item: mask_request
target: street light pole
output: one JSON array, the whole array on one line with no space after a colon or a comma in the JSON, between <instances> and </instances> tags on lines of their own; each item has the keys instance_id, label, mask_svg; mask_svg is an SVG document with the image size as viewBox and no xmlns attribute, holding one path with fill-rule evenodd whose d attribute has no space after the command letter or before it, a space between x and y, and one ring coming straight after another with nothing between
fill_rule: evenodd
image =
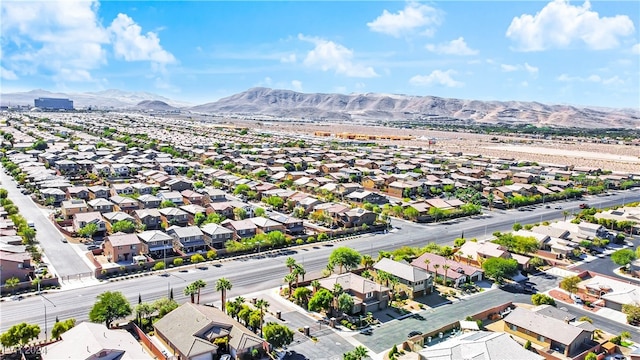
<instances>
[{"instance_id":1,"label":"street light pole","mask_svg":"<svg viewBox=\"0 0 640 360\"><path fill-rule=\"evenodd\" d=\"M47 309L46 302L43 300L46 300L51 303L55 308L56 306L56 305L40 293L39 294L41 297L42 303L43 301L45 320L45 340L48 340L48 327L47 322L48 324L47 313Z\"/></svg>"}]
</instances>

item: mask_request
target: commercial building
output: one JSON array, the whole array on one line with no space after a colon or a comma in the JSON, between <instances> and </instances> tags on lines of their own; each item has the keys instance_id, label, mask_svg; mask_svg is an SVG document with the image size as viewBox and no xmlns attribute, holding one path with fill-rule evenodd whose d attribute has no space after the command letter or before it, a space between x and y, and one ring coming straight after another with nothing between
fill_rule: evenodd
<instances>
[{"instance_id":1,"label":"commercial building","mask_svg":"<svg viewBox=\"0 0 640 360\"><path fill-rule=\"evenodd\" d=\"M42 109L53 110L73 110L73 101L65 98L36 98L34 102L35 107Z\"/></svg>"}]
</instances>

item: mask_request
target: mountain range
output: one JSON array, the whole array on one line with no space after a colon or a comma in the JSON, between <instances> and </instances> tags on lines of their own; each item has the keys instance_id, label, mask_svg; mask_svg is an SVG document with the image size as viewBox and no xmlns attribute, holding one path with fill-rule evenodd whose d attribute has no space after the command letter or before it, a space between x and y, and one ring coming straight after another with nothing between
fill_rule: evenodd
<instances>
[{"instance_id":1,"label":"mountain range","mask_svg":"<svg viewBox=\"0 0 640 360\"><path fill-rule=\"evenodd\" d=\"M495 124L499 123L588 128L640 128L640 109L619 109L565 105L551 105L534 102L512 101L484 101L422 96L371 93L349 94L302 93L293 91L257 87L216 101L196 106L149 93L108 90L99 92L67 94L35 90L23 93L2 94L0 100L2 104L32 104L35 97L64 97L72 99L76 107L89 107L140 110L173 110L178 108L184 111L208 114L265 115L284 118L313 120L372 121L462 121L469 123Z\"/></svg>"}]
</instances>

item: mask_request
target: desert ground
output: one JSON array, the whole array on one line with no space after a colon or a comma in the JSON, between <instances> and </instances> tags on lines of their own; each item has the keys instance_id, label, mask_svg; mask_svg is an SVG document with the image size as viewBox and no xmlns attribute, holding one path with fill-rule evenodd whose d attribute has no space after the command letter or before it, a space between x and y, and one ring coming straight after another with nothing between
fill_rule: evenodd
<instances>
[{"instance_id":1,"label":"desert ground","mask_svg":"<svg viewBox=\"0 0 640 360\"><path fill-rule=\"evenodd\" d=\"M327 124L295 124L275 123L262 123L258 126L274 131L311 135L316 131L327 131L333 134L347 132L363 134L390 135L408 135L413 136L415 140L392 142L399 145L416 146L451 152L462 152L468 154L479 154L485 156L516 159L541 163L562 164L600 168L613 171L640 173L640 146L635 146L562 140L550 140L467 133L393 128L378 126L333 123ZM247 126L255 128L259 124L248 122ZM428 138L437 140L434 145L429 145Z\"/></svg>"}]
</instances>

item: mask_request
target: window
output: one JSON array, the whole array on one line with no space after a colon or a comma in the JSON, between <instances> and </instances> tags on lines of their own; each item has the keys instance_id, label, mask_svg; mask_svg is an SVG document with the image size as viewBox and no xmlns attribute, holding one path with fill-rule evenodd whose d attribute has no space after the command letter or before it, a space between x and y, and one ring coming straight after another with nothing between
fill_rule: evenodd
<instances>
[{"instance_id":1,"label":"window","mask_svg":"<svg viewBox=\"0 0 640 360\"><path fill-rule=\"evenodd\" d=\"M543 342L545 342L546 338L544 336L540 335L538 337L538 341Z\"/></svg>"},{"instance_id":2,"label":"window","mask_svg":"<svg viewBox=\"0 0 640 360\"><path fill-rule=\"evenodd\" d=\"M518 327L516 325L512 324L510 324L510 329L513 331L517 331L518 329Z\"/></svg>"},{"instance_id":3,"label":"window","mask_svg":"<svg viewBox=\"0 0 640 360\"><path fill-rule=\"evenodd\" d=\"M373 297L373 293L371 292L367 292L369 293L366 293L365 297L368 298L369 298Z\"/></svg>"}]
</instances>

